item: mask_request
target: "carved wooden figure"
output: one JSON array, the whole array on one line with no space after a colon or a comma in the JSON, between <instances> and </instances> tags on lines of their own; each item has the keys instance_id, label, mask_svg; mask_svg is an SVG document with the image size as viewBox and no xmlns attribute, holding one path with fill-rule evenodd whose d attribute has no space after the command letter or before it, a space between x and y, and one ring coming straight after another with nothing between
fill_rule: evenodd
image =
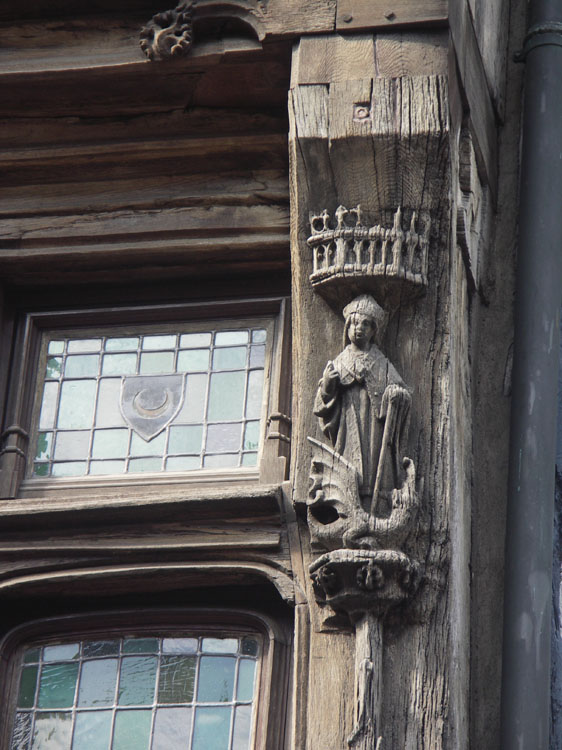
<instances>
[{"instance_id":1,"label":"carved wooden figure","mask_svg":"<svg viewBox=\"0 0 562 750\"><path fill-rule=\"evenodd\" d=\"M418 529L419 505L414 462L402 453L408 430L411 395L395 368L375 344L376 337L381 335L387 318L384 311L370 295L360 295L343 309L345 321L344 349L334 360L327 363L320 381L314 407L322 429L333 448L309 438L313 451L308 510L308 521L313 545L327 551L311 564L310 571L318 602L349 618L356 628L356 727L348 741L349 747L364 750L382 747L380 720L382 688L383 619L391 608L406 601L414 594L419 582L421 566L411 555L410 540Z\"/></svg>"}]
</instances>

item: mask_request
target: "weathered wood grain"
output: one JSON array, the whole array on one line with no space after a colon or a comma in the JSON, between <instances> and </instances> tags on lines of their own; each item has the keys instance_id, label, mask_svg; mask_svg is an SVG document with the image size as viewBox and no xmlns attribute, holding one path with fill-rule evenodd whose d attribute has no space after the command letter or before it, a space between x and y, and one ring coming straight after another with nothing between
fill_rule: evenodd
<instances>
[{"instance_id":1,"label":"weathered wood grain","mask_svg":"<svg viewBox=\"0 0 562 750\"><path fill-rule=\"evenodd\" d=\"M391 4L384 0L338 0L338 9L336 23L337 31L371 28L399 26L413 24L446 22L448 15L448 5L446 0L395 0Z\"/></svg>"},{"instance_id":2,"label":"weathered wood grain","mask_svg":"<svg viewBox=\"0 0 562 750\"><path fill-rule=\"evenodd\" d=\"M446 75L449 40L448 32L444 30L437 30L385 33L377 33L375 37L375 49L376 71L378 76L389 77L428 75Z\"/></svg>"}]
</instances>

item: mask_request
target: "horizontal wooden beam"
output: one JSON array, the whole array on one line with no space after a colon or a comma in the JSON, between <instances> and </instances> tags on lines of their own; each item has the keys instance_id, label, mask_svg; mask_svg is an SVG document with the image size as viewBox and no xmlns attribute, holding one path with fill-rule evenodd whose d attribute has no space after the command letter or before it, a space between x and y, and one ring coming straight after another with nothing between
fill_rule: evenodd
<instances>
[{"instance_id":1,"label":"horizontal wooden beam","mask_svg":"<svg viewBox=\"0 0 562 750\"><path fill-rule=\"evenodd\" d=\"M338 31L366 29L392 28L415 24L427 24L446 23L448 16L448 0L391 0L338 0L336 27Z\"/></svg>"}]
</instances>

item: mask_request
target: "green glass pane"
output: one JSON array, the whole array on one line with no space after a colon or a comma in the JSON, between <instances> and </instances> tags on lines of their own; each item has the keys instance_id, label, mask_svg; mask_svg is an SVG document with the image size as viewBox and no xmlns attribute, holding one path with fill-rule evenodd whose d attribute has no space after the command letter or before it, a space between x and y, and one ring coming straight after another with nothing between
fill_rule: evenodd
<instances>
[{"instance_id":1,"label":"green glass pane","mask_svg":"<svg viewBox=\"0 0 562 750\"><path fill-rule=\"evenodd\" d=\"M123 354L107 354L103 356L102 375L120 375L135 374L137 365L137 357L136 353L127 353Z\"/></svg>"},{"instance_id":2,"label":"green glass pane","mask_svg":"<svg viewBox=\"0 0 562 750\"><path fill-rule=\"evenodd\" d=\"M202 645L201 649L203 653L214 654L236 654L238 651L238 639L234 638L202 638Z\"/></svg>"},{"instance_id":3,"label":"green glass pane","mask_svg":"<svg viewBox=\"0 0 562 750\"><path fill-rule=\"evenodd\" d=\"M49 464L45 464L35 463L33 470L33 475L39 477L44 477L49 475Z\"/></svg>"},{"instance_id":4,"label":"green glass pane","mask_svg":"<svg viewBox=\"0 0 562 750\"><path fill-rule=\"evenodd\" d=\"M247 422L245 428L243 446L244 450L257 450L259 445L260 429L260 421L253 421L251 422Z\"/></svg>"},{"instance_id":5,"label":"green glass pane","mask_svg":"<svg viewBox=\"0 0 562 750\"><path fill-rule=\"evenodd\" d=\"M165 432L164 431L149 441L146 441L134 432L131 441L131 456L135 457L150 456L162 456L165 450L166 438Z\"/></svg>"},{"instance_id":6,"label":"green glass pane","mask_svg":"<svg viewBox=\"0 0 562 750\"><path fill-rule=\"evenodd\" d=\"M89 711L77 713L72 745L72 750L107 750L110 746L110 739L112 719L112 711L103 711Z\"/></svg>"},{"instance_id":7,"label":"green glass pane","mask_svg":"<svg viewBox=\"0 0 562 750\"><path fill-rule=\"evenodd\" d=\"M90 706L113 705L116 692L116 684L118 669L118 659L106 658L108 659L98 659L90 661L85 661L82 665L79 688L78 701L78 706Z\"/></svg>"},{"instance_id":8,"label":"green glass pane","mask_svg":"<svg viewBox=\"0 0 562 750\"><path fill-rule=\"evenodd\" d=\"M249 750L251 728L252 712L252 705L236 706L235 713L232 744L232 750Z\"/></svg>"},{"instance_id":9,"label":"green glass pane","mask_svg":"<svg viewBox=\"0 0 562 750\"><path fill-rule=\"evenodd\" d=\"M152 710L120 710L116 712L112 750L149 750L150 744L150 735L152 716Z\"/></svg>"},{"instance_id":10,"label":"green glass pane","mask_svg":"<svg viewBox=\"0 0 562 750\"><path fill-rule=\"evenodd\" d=\"M241 465L247 467L257 466L257 453L252 452L250 453L244 453L242 457Z\"/></svg>"},{"instance_id":11,"label":"green glass pane","mask_svg":"<svg viewBox=\"0 0 562 750\"><path fill-rule=\"evenodd\" d=\"M215 336L215 346L223 346L245 344L248 342L248 330L239 330L237 331L229 331L217 332Z\"/></svg>"},{"instance_id":12,"label":"green glass pane","mask_svg":"<svg viewBox=\"0 0 562 750\"><path fill-rule=\"evenodd\" d=\"M149 656L130 656L122 659L119 687L119 694L118 701L119 705L152 705L154 697L158 658Z\"/></svg>"},{"instance_id":13,"label":"green glass pane","mask_svg":"<svg viewBox=\"0 0 562 750\"><path fill-rule=\"evenodd\" d=\"M231 701L233 697L234 679L236 662L236 658L223 656L202 656L200 662L197 698L198 702L224 702Z\"/></svg>"},{"instance_id":14,"label":"green glass pane","mask_svg":"<svg viewBox=\"0 0 562 750\"><path fill-rule=\"evenodd\" d=\"M108 379L104 378L100 380L95 423L96 427L102 427L121 426L125 424L119 407L121 386L121 379L114 378Z\"/></svg>"},{"instance_id":15,"label":"green glass pane","mask_svg":"<svg viewBox=\"0 0 562 750\"><path fill-rule=\"evenodd\" d=\"M32 713L20 713L18 712L15 719L10 750L28 750L31 737Z\"/></svg>"},{"instance_id":16,"label":"green glass pane","mask_svg":"<svg viewBox=\"0 0 562 750\"><path fill-rule=\"evenodd\" d=\"M90 435L90 431L69 431L67 432L58 432L55 440L54 459L60 461L76 459L83 459L87 457L89 449Z\"/></svg>"},{"instance_id":17,"label":"green glass pane","mask_svg":"<svg viewBox=\"0 0 562 750\"><path fill-rule=\"evenodd\" d=\"M142 350L158 350L175 348L176 344L176 335L148 335L143 337Z\"/></svg>"},{"instance_id":18,"label":"green glass pane","mask_svg":"<svg viewBox=\"0 0 562 750\"><path fill-rule=\"evenodd\" d=\"M190 422L202 422L204 418L206 392L208 376L203 374L191 374L186 377L186 386L184 403L175 421L176 424Z\"/></svg>"},{"instance_id":19,"label":"green glass pane","mask_svg":"<svg viewBox=\"0 0 562 750\"><path fill-rule=\"evenodd\" d=\"M245 415L247 419L259 419L261 415L262 405L263 379L264 374L262 369L249 372L248 381L248 390L247 394Z\"/></svg>"},{"instance_id":20,"label":"green glass pane","mask_svg":"<svg viewBox=\"0 0 562 750\"><path fill-rule=\"evenodd\" d=\"M172 454L177 453L198 453L201 451L203 430L202 425L190 425L188 426L171 426L170 431L168 449L168 453Z\"/></svg>"},{"instance_id":21,"label":"green glass pane","mask_svg":"<svg viewBox=\"0 0 562 750\"><path fill-rule=\"evenodd\" d=\"M241 659L239 665L237 692L237 701L250 701L253 699L255 670L256 662L250 659Z\"/></svg>"},{"instance_id":22,"label":"green glass pane","mask_svg":"<svg viewBox=\"0 0 562 750\"><path fill-rule=\"evenodd\" d=\"M72 643L70 644L64 644L49 646L45 646L43 652L43 659L45 662L66 660L78 658L80 654L80 643Z\"/></svg>"},{"instance_id":23,"label":"green glass pane","mask_svg":"<svg viewBox=\"0 0 562 750\"><path fill-rule=\"evenodd\" d=\"M53 340L49 342L48 349L48 354L62 354L64 351L64 341L58 340Z\"/></svg>"},{"instance_id":24,"label":"green glass pane","mask_svg":"<svg viewBox=\"0 0 562 750\"><path fill-rule=\"evenodd\" d=\"M67 350L72 353L83 352L96 352L100 350L101 346L101 339L97 338L92 338L90 339L79 339L69 340Z\"/></svg>"},{"instance_id":25,"label":"green glass pane","mask_svg":"<svg viewBox=\"0 0 562 750\"><path fill-rule=\"evenodd\" d=\"M239 454L216 454L214 455L205 455L203 463L204 468L230 468L239 466Z\"/></svg>"},{"instance_id":26,"label":"green glass pane","mask_svg":"<svg viewBox=\"0 0 562 750\"><path fill-rule=\"evenodd\" d=\"M211 376L208 411L208 419L216 422L241 419L243 407L245 372L236 372L214 373Z\"/></svg>"},{"instance_id":27,"label":"green glass pane","mask_svg":"<svg viewBox=\"0 0 562 750\"><path fill-rule=\"evenodd\" d=\"M250 637L246 637L242 639L241 646L240 650L242 654L250 656L257 656L259 652L259 643L256 638Z\"/></svg>"},{"instance_id":28,"label":"green glass pane","mask_svg":"<svg viewBox=\"0 0 562 750\"><path fill-rule=\"evenodd\" d=\"M153 352L149 353L142 353L140 359L139 374L156 374L171 373L175 371L174 366L174 352Z\"/></svg>"},{"instance_id":29,"label":"green glass pane","mask_svg":"<svg viewBox=\"0 0 562 750\"><path fill-rule=\"evenodd\" d=\"M39 423L39 429L45 429L52 428L55 424L57 401L58 392L59 388L59 384L54 382L47 382L44 387L40 418Z\"/></svg>"},{"instance_id":30,"label":"green glass pane","mask_svg":"<svg viewBox=\"0 0 562 750\"><path fill-rule=\"evenodd\" d=\"M188 703L192 701L194 690L194 684L196 672L196 657L192 656L162 656L161 660L159 681L158 698L158 702L162 704L181 703Z\"/></svg>"},{"instance_id":31,"label":"green glass pane","mask_svg":"<svg viewBox=\"0 0 562 750\"><path fill-rule=\"evenodd\" d=\"M38 699L38 708L64 708L71 707L74 702L75 690L79 664L71 662L69 663L56 663L44 665L41 672Z\"/></svg>"},{"instance_id":32,"label":"green glass pane","mask_svg":"<svg viewBox=\"0 0 562 750\"><path fill-rule=\"evenodd\" d=\"M193 349L178 352L177 369L178 372L188 372L207 371L209 367L209 349Z\"/></svg>"},{"instance_id":33,"label":"green glass pane","mask_svg":"<svg viewBox=\"0 0 562 750\"><path fill-rule=\"evenodd\" d=\"M46 365L46 379L57 379L60 377L62 366L62 357L48 357Z\"/></svg>"},{"instance_id":34,"label":"green glass pane","mask_svg":"<svg viewBox=\"0 0 562 750\"><path fill-rule=\"evenodd\" d=\"M115 640L108 641L86 641L82 643L83 657L107 656L116 655L119 653L119 641Z\"/></svg>"},{"instance_id":35,"label":"green glass pane","mask_svg":"<svg viewBox=\"0 0 562 750\"><path fill-rule=\"evenodd\" d=\"M252 343L262 343L266 341L266 330L262 329L254 329L252 332Z\"/></svg>"},{"instance_id":36,"label":"green glass pane","mask_svg":"<svg viewBox=\"0 0 562 750\"><path fill-rule=\"evenodd\" d=\"M19 708L30 708L34 706L35 700L35 696L37 685L37 681L38 665L23 667L21 674L19 691L18 704L17 704Z\"/></svg>"},{"instance_id":37,"label":"green glass pane","mask_svg":"<svg viewBox=\"0 0 562 750\"><path fill-rule=\"evenodd\" d=\"M241 430L242 426L240 422L233 424L221 424L209 425L207 432L206 451L214 453L217 452L231 452L240 450Z\"/></svg>"},{"instance_id":38,"label":"green glass pane","mask_svg":"<svg viewBox=\"0 0 562 750\"><path fill-rule=\"evenodd\" d=\"M159 708L156 712L152 745L150 750L187 750L191 730L192 714L192 709L189 707L176 707L174 708Z\"/></svg>"},{"instance_id":39,"label":"green glass pane","mask_svg":"<svg viewBox=\"0 0 562 750\"><path fill-rule=\"evenodd\" d=\"M75 462L67 462L53 463L52 468L52 476L56 477L60 477L83 476L87 470L87 463L85 462L73 461Z\"/></svg>"},{"instance_id":40,"label":"green glass pane","mask_svg":"<svg viewBox=\"0 0 562 750\"><path fill-rule=\"evenodd\" d=\"M71 712L49 712L47 713L40 713L36 715L32 744L32 750L70 750L72 726L72 716Z\"/></svg>"},{"instance_id":41,"label":"green glass pane","mask_svg":"<svg viewBox=\"0 0 562 750\"><path fill-rule=\"evenodd\" d=\"M36 453L35 458L40 460L43 459L43 460L51 458L52 433L41 432L38 433L37 442Z\"/></svg>"},{"instance_id":42,"label":"green glass pane","mask_svg":"<svg viewBox=\"0 0 562 750\"><path fill-rule=\"evenodd\" d=\"M250 367L264 367L265 361L265 346L263 345L251 346L250 357Z\"/></svg>"},{"instance_id":43,"label":"green glass pane","mask_svg":"<svg viewBox=\"0 0 562 750\"><path fill-rule=\"evenodd\" d=\"M230 707L220 706L214 707L200 707L196 709L192 750L228 750L229 746L230 724L232 711Z\"/></svg>"},{"instance_id":44,"label":"green glass pane","mask_svg":"<svg viewBox=\"0 0 562 750\"><path fill-rule=\"evenodd\" d=\"M126 469L126 460L106 460L98 460L91 461L89 467L89 475L106 475L123 474Z\"/></svg>"},{"instance_id":45,"label":"green glass pane","mask_svg":"<svg viewBox=\"0 0 562 750\"><path fill-rule=\"evenodd\" d=\"M92 424L94 409L96 389L96 380L84 380L82 381L74 381L64 382L61 387L61 394L58 421L59 428L71 429L90 428Z\"/></svg>"},{"instance_id":46,"label":"green glass pane","mask_svg":"<svg viewBox=\"0 0 562 750\"><path fill-rule=\"evenodd\" d=\"M195 456L189 456L171 457L166 460L166 471L189 471L201 468L201 460L199 455Z\"/></svg>"},{"instance_id":47,"label":"green glass pane","mask_svg":"<svg viewBox=\"0 0 562 750\"><path fill-rule=\"evenodd\" d=\"M154 654L158 653L159 647L159 642L157 638L128 638L123 640L123 653L128 654L139 654L141 653Z\"/></svg>"},{"instance_id":48,"label":"green glass pane","mask_svg":"<svg viewBox=\"0 0 562 750\"><path fill-rule=\"evenodd\" d=\"M69 378L74 377L89 377L97 375L99 366L99 355L74 355L67 357L65 365L65 377Z\"/></svg>"},{"instance_id":49,"label":"green glass pane","mask_svg":"<svg viewBox=\"0 0 562 750\"><path fill-rule=\"evenodd\" d=\"M231 347L215 349L213 355L213 370L233 369L237 369L245 367L246 363L247 348L245 347Z\"/></svg>"},{"instance_id":50,"label":"green glass pane","mask_svg":"<svg viewBox=\"0 0 562 750\"><path fill-rule=\"evenodd\" d=\"M129 351L138 349L139 337L116 337L106 339L105 347L106 351Z\"/></svg>"},{"instance_id":51,"label":"green glass pane","mask_svg":"<svg viewBox=\"0 0 562 750\"><path fill-rule=\"evenodd\" d=\"M98 459L111 458L115 459L128 456L129 430L125 428L120 429L99 429L94 431L92 457Z\"/></svg>"},{"instance_id":52,"label":"green glass pane","mask_svg":"<svg viewBox=\"0 0 562 750\"><path fill-rule=\"evenodd\" d=\"M162 650L163 654L193 654L197 653L198 647L198 638L162 638Z\"/></svg>"},{"instance_id":53,"label":"green glass pane","mask_svg":"<svg viewBox=\"0 0 562 750\"><path fill-rule=\"evenodd\" d=\"M31 663L38 662L40 659L41 649L38 647L26 650L23 659L23 663Z\"/></svg>"},{"instance_id":54,"label":"green glass pane","mask_svg":"<svg viewBox=\"0 0 562 750\"><path fill-rule=\"evenodd\" d=\"M207 332L202 333L198 333L184 334L180 336L180 348L201 348L203 347L208 348L211 343L211 334Z\"/></svg>"}]
</instances>

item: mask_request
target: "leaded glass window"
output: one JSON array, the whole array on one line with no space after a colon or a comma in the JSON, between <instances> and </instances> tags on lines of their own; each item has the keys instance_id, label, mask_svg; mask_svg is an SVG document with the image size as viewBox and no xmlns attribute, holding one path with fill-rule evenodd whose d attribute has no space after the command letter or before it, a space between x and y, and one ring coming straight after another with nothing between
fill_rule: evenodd
<instances>
[{"instance_id":1,"label":"leaded glass window","mask_svg":"<svg viewBox=\"0 0 562 750\"><path fill-rule=\"evenodd\" d=\"M172 330L114 331L82 336L54 334L44 337L34 453L29 472L32 477L66 477L184 471L257 466L260 449L264 403L264 375L271 345L266 322L251 324L203 326Z\"/></svg>"},{"instance_id":2,"label":"leaded glass window","mask_svg":"<svg viewBox=\"0 0 562 750\"><path fill-rule=\"evenodd\" d=\"M200 634L144 635L140 637L111 637L33 646L24 651L20 669L17 704L10 750L247 750L251 747L262 639L256 634Z\"/></svg>"}]
</instances>

